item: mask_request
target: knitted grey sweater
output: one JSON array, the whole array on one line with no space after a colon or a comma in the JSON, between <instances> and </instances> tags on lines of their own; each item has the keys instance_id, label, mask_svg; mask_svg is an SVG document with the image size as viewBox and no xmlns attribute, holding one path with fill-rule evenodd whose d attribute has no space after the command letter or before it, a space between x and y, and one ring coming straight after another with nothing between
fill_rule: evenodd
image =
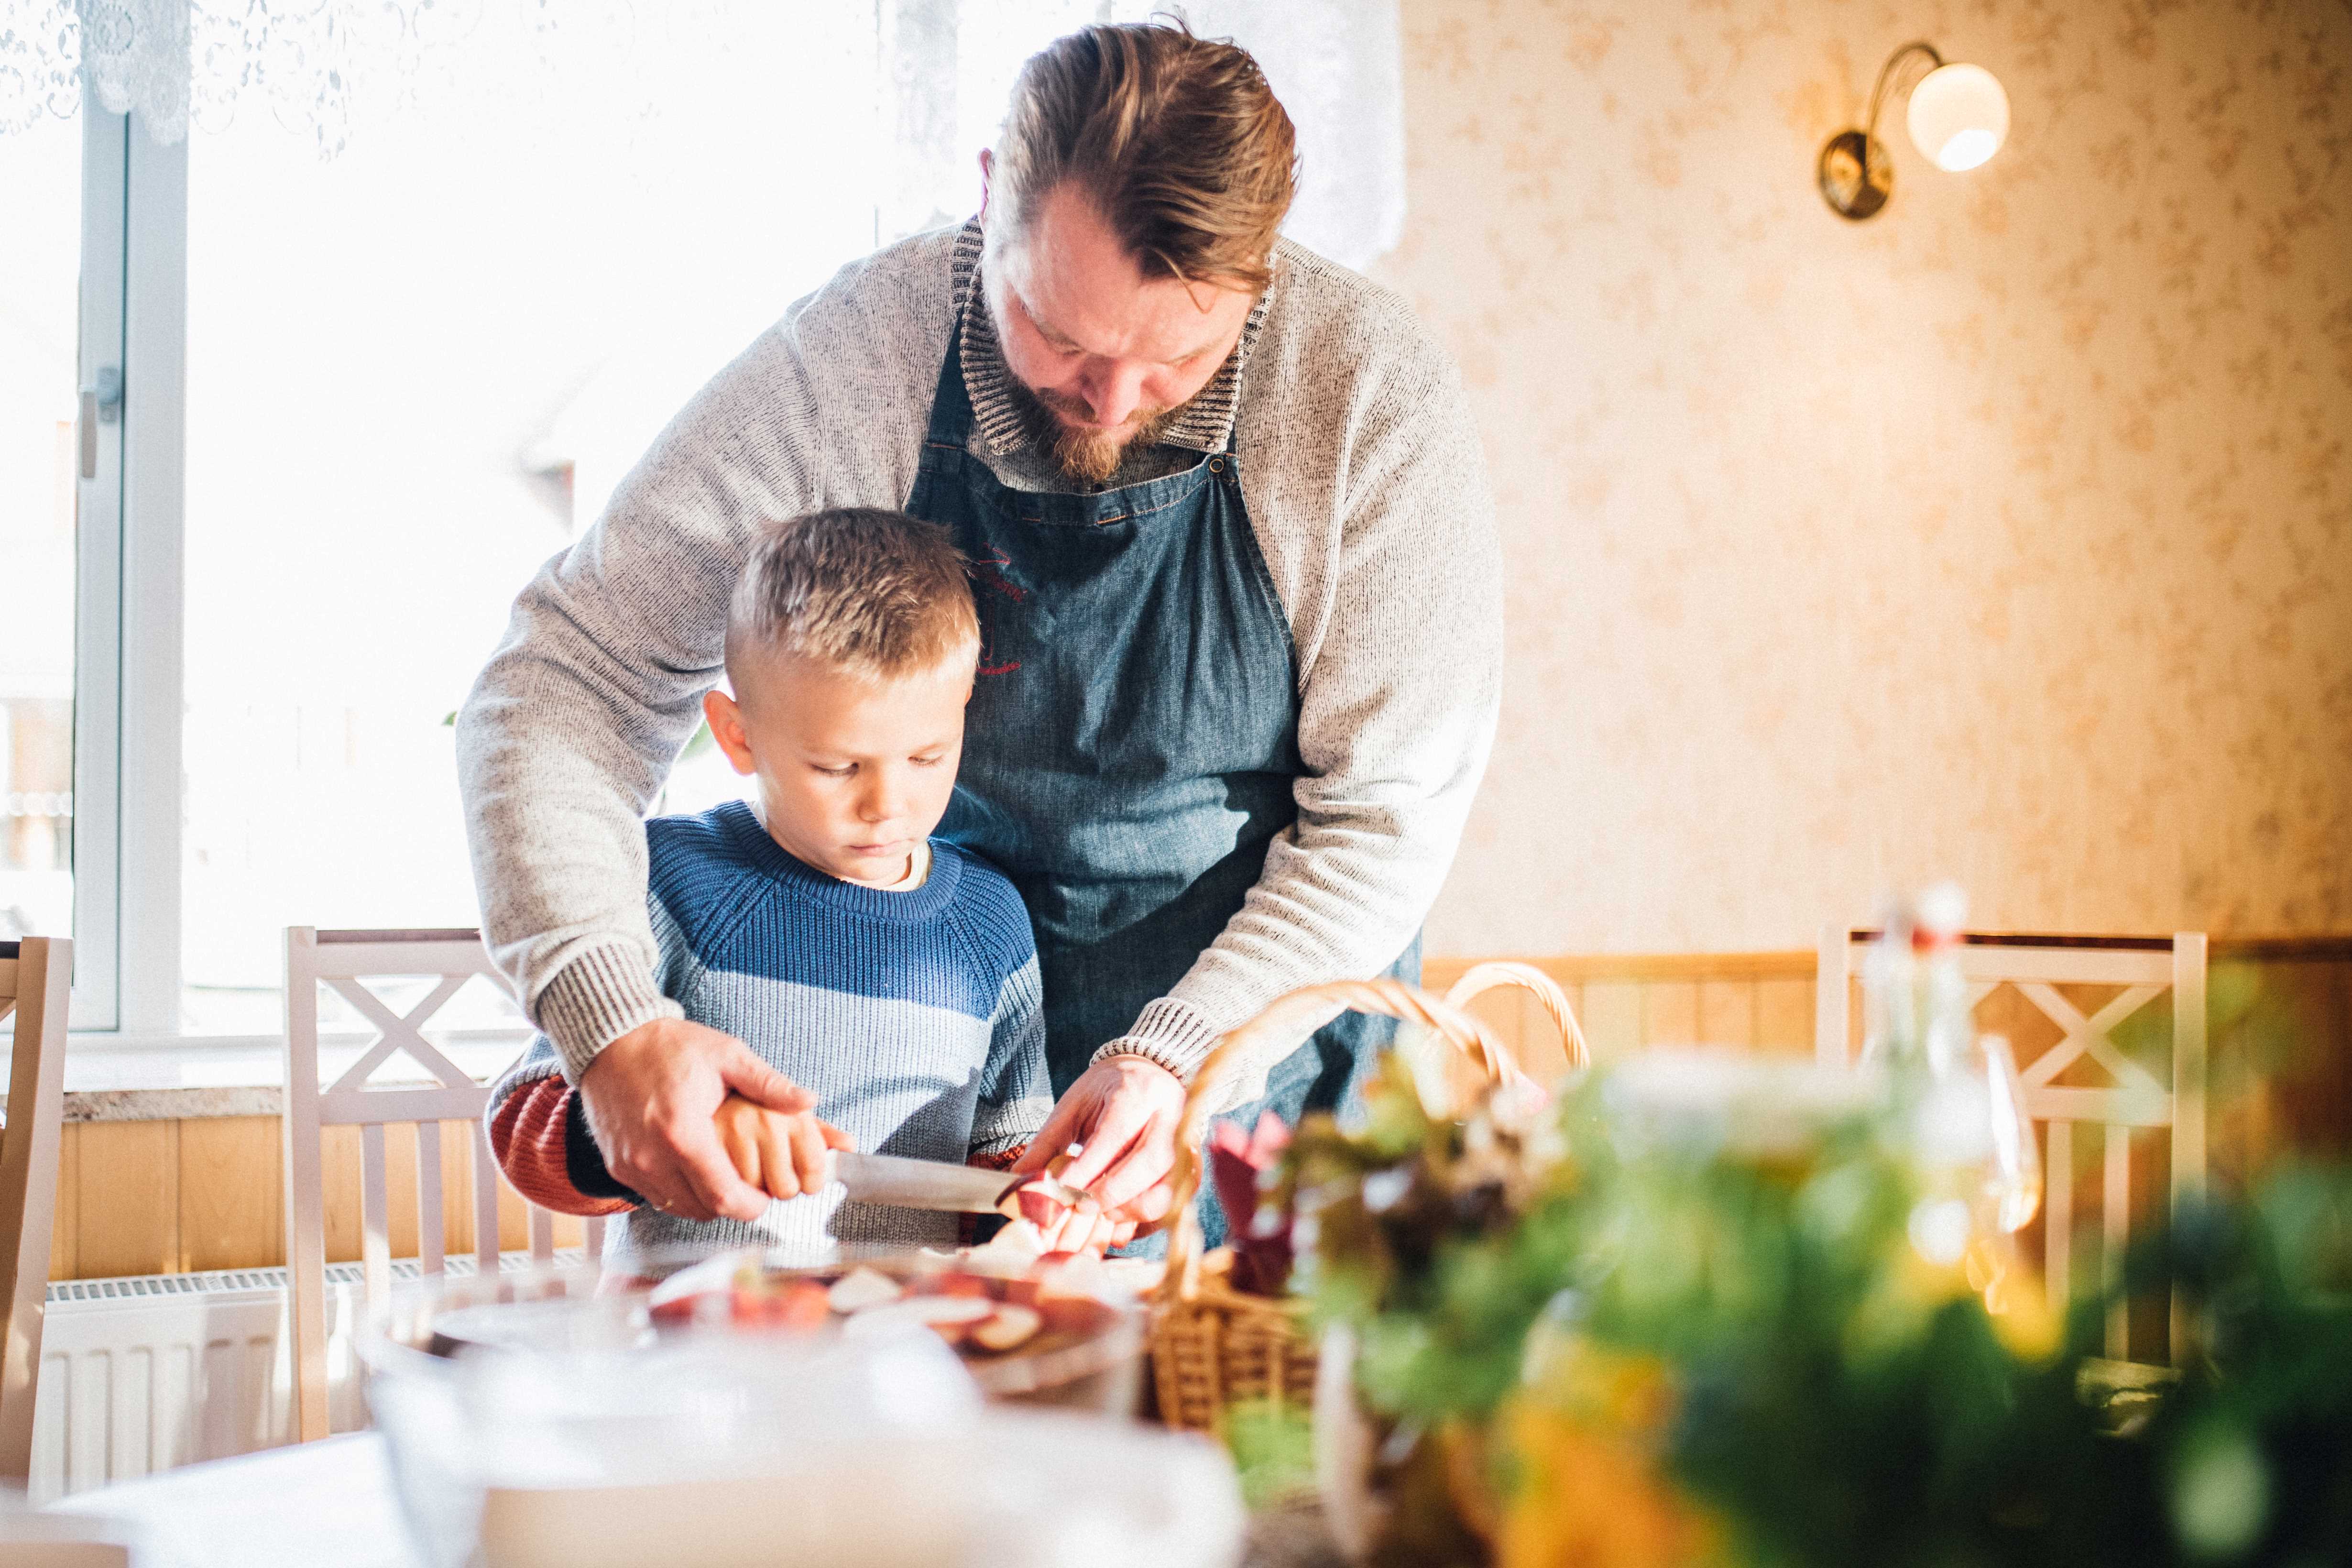
<instances>
[{"instance_id":1,"label":"knitted grey sweater","mask_svg":"<svg viewBox=\"0 0 2352 1568\"><path fill-rule=\"evenodd\" d=\"M1055 483L1024 437L977 289L977 223L908 239L849 266L792 310L688 403L618 489L604 517L522 590L507 634L459 715L459 762L486 937L574 1079L604 1044L677 1008L655 982L642 817L695 721L701 694L720 678L725 607L756 525L824 506L902 506L909 494L934 384L959 319L971 321L962 367L990 462L1006 482L1035 490ZM1443 883L1492 742L1501 671L1500 559L1479 442L1456 373L1395 294L1286 241L1271 284L1230 361L1157 449L1133 453L1113 484L1131 483L1226 446L1244 455L1244 501L1293 631L1300 690L1298 820L1272 842L1261 878L1222 934L1125 1038L1156 1058L1189 1068L1224 1031L1298 985L1379 973L1410 942Z\"/></svg>"}]
</instances>

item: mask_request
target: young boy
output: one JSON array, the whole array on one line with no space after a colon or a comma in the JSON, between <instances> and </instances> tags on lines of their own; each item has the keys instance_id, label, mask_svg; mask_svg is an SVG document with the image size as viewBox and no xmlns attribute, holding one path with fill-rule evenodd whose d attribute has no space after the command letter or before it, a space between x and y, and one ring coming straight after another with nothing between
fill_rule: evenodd
<instances>
[{"instance_id":1,"label":"young boy","mask_svg":"<svg viewBox=\"0 0 2352 1568\"><path fill-rule=\"evenodd\" d=\"M654 1211L610 1175L551 1044L542 1037L498 1085L487 1115L494 1152L518 1192L546 1208L583 1215L628 1214L625 1256L762 1242L815 1254L833 1241L953 1244L958 1215L844 1203L823 1175L827 1147L1009 1167L1050 1111L1037 962L1026 911L1008 880L975 858L929 837L950 800L978 654L979 629L964 563L941 528L896 512L843 508L763 529L731 601L724 650L731 697L714 689L704 703L710 731L739 773L758 778L755 801L646 823L658 981L691 1020L734 1034L816 1099L812 1110L790 1116L731 1096L716 1113L721 1138L742 1177L774 1198L760 1222L690 1221Z\"/></svg>"}]
</instances>

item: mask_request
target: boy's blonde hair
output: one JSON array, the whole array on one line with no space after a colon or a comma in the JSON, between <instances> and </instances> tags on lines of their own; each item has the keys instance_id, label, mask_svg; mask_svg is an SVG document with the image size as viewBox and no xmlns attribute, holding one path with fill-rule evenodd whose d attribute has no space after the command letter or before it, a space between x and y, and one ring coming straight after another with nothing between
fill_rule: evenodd
<instances>
[{"instance_id":1,"label":"boy's blonde hair","mask_svg":"<svg viewBox=\"0 0 2352 1568\"><path fill-rule=\"evenodd\" d=\"M978 642L979 627L966 563L943 527L900 512L875 508L836 508L764 525L760 531L730 605L725 643L725 660L732 679L747 654L788 653L861 675L890 679L931 668L951 654Z\"/></svg>"}]
</instances>

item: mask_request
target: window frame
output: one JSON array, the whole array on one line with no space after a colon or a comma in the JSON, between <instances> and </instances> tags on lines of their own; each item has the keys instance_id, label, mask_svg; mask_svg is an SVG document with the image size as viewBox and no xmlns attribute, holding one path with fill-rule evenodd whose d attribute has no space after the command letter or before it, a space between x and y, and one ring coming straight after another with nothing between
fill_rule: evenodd
<instances>
[{"instance_id":1,"label":"window frame","mask_svg":"<svg viewBox=\"0 0 2352 1568\"><path fill-rule=\"evenodd\" d=\"M75 610L72 852L74 966L69 1016L74 1030L115 1029L120 1023L119 839L121 501L123 422L119 418L96 424L91 472L76 471ZM81 246L77 354L77 421L88 421L93 412L79 391L93 388L102 369L122 366L128 116L106 114L86 85L82 105Z\"/></svg>"},{"instance_id":2,"label":"window frame","mask_svg":"<svg viewBox=\"0 0 2352 1568\"><path fill-rule=\"evenodd\" d=\"M115 1047L179 1044L181 754L187 146L159 143L139 113L110 114L86 88L83 104L82 247L77 363L81 389L95 387L101 369L118 368L123 380L120 418L97 423L94 474L77 478L73 847L75 975L70 1011L77 1044ZM85 395L77 418L90 418L95 405Z\"/></svg>"}]
</instances>

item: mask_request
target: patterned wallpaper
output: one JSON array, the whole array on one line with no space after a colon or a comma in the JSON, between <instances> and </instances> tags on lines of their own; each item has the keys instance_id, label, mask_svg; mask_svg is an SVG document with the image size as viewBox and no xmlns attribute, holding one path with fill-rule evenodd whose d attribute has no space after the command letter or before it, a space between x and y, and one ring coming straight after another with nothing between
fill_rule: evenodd
<instances>
[{"instance_id":1,"label":"patterned wallpaper","mask_svg":"<svg viewBox=\"0 0 2352 1568\"><path fill-rule=\"evenodd\" d=\"M1433 952L1685 950L1808 945L1822 921L1869 913L1884 888L1937 873L1963 879L1983 926L2048 930L2294 932L2352 929L2352 11L2343 0L1404 0L1411 216L1403 247L1381 265L1458 355L1483 419L1509 559L1510 677L1495 764L1428 939ZM2011 140L1993 163L1966 176L1935 171L1907 142L1898 102L1881 127L1899 167L1889 207L1862 226L1833 216L1812 187L1819 144L1858 117L1880 61L1913 36L1992 69L2012 99Z\"/></svg>"}]
</instances>

